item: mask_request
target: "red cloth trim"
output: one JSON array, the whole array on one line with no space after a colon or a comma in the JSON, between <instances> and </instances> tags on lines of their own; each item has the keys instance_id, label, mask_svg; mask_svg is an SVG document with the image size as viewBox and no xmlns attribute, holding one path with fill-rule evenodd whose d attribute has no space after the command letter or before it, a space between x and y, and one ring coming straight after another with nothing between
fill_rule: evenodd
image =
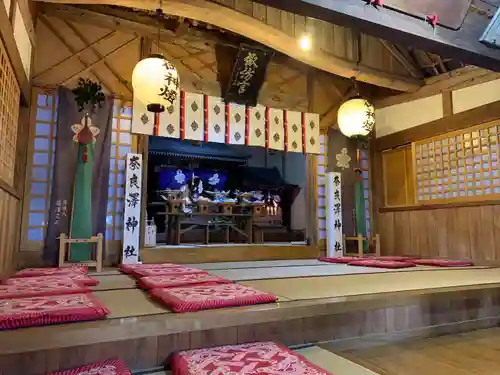
<instances>
[{"instance_id":1,"label":"red cloth trim","mask_svg":"<svg viewBox=\"0 0 500 375\"><path fill-rule=\"evenodd\" d=\"M250 126L250 111L251 111L249 106L246 106L245 111L245 145L249 145Z\"/></svg>"},{"instance_id":2,"label":"red cloth trim","mask_svg":"<svg viewBox=\"0 0 500 375\"><path fill-rule=\"evenodd\" d=\"M225 105L225 122L226 128L225 141L226 144L230 144L231 143L230 138L230 104L228 103L226 104Z\"/></svg>"},{"instance_id":3,"label":"red cloth trim","mask_svg":"<svg viewBox=\"0 0 500 375\"><path fill-rule=\"evenodd\" d=\"M72 274L76 273L85 274L88 272L88 267L84 266L69 266L67 267L58 267L36 268L27 268L17 272L13 277L34 277L47 276L68 274Z\"/></svg>"},{"instance_id":4,"label":"red cloth trim","mask_svg":"<svg viewBox=\"0 0 500 375\"><path fill-rule=\"evenodd\" d=\"M373 259L366 259L354 261L347 263L351 266L359 266L379 268L394 269L406 268L415 267L414 263L398 261L375 260Z\"/></svg>"},{"instance_id":5,"label":"red cloth trim","mask_svg":"<svg viewBox=\"0 0 500 375\"><path fill-rule=\"evenodd\" d=\"M360 259L359 257L351 256L343 256L341 257L319 257L318 260L324 262L342 264L346 264L350 262L355 261Z\"/></svg>"},{"instance_id":6,"label":"red cloth trim","mask_svg":"<svg viewBox=\"0 0 500 375\"><path fill-rule=\"evenodd\" d=\"M164 275L143 277L139 279L138 284L145 289L162 288L166 288L201 285L212 285L233 283L233 281L205 273L197 273L199 274L179 275Z\"/></svg>"},{"instance_id":7,"label":"red cloth trim","mask_svg":"<svg viewBox=\"0 0 500 375\"><path fill-rule=\"evenodd\" d=\"M47 375L132 375L131 371L127 368L124 362L120 360L107 360L91 364L68 370L59 371L46 374Z\"/></svg>"},{"instance_id":8,"label":"red cloth trim","mask_svg":"<svg viewBox=\"0 0 500 375\"><path fill-rule=\"evenodd\" d=\"M447 260L449 259L410 259L408 261L414 264L419 265L429 266L444 267L461 267L474 266L474 263L471 261Z\"/></svg>"},{"instance_id":9,"label":"red cloth trim","mask_svg":"<svg viewBox=\"0 0 500 375\"><path fill-rule=\"evenodd\" d=\"M308 152L307 151L306 131L306 124L305 113L303 112L301 112L301 118L302 134L303 152L304 153Z\"/></svg>"},{"instance_id":10,"label":"red cloth trim","mask_svg":"<svg viewBox=\"0 0 500 375\"><path fill-rule=\"evenodd\" d=\"M269 149L270 127L270 125L269 118L270 111L269 107L265 107L265 148L268 149Z\"/></svg>"},{"instance_id":11,"label":"red cloth trim","mask_svg":"<svg viewBox=\"0 0 500 375\"><path fill-rule=\"evenodd\" d=\"M181 140L185 140L185 91L181 88L180 95L180 136Z\"/></svg>"},{"instance_id":12,"label":"red cloth trim","mask_svg":"<svg viewBox=\"0 0 500 375\"><path fill-rule=\"evenodd\" d=\"M40 297L35 297L21 298L6 300L0 300L0 329L11 329L44 325L81 321L96 320L105 318L110 312L107 308L90 293L83 294L74 294Z\"/></svg>"},{"instance_id":13,"label":"red cloth trim","mask_svg":"<svg viewBox=\"0 0 500 375\"><path fill-rule=\"evenodd\" d=\"M158 288L150 291L151 296L167 306L175 312L193 312L203 310L230 307L243 306L275 302L278 298L270 294L255 289L238 284L218 284L220 285L170 288Z\"/></svg>"},{"instance_id":14,"label":"red cloth trim","mask_svg":"<svg viewBox=\"0 0 500 375\"><path fill-rule=\"evenodd\" d=\"M171 358L172 375L197 375L202 373L207 374L213 373L248 374L264 375L268 374L319 375L331 375L330 373L309 361L303 356L283 346L273 342L257 342L239 345L232 345L201 349L177 352Z\"/></svg>"},{"instance_id":15,"label":"red cloth trim","mask_svg":"<svg viewBox=\"0 0 500 375\"><path fill-rule=\"evenodd\" d=\"M42 279L33 282L33 278L22 278L18 279L11 279L16 280L29 281L24 283L9 283L0 285L0 299L7 299L33 297L83 293L87 293L91 291L88 287L78 283L73 280L68 278L66 279L62 278L49 280L46 281Z\"/></svg>"},{"instance_id":16,"label":"red cloth trim","mask_svg":"<svg viewBox=\"0 0 500 375\"><path fill-rule=\"evenodd\" d=\"M405 256L371 256L373 257L369 257L369 259L376 260L395 261L406 261L412 259L411 257Z\"/></svg>"},{"instance_id":17,"label":"red cloth trim","mask_svg":"<svg viewBox=\"0 0 500 375\"><path fill-rule=\"evenodd\" d=\"M209 127L208 121L209 123L208 116L208 97L207 95L203 95L203 115L204 127L203 125L204 133L204 141L207 142L209 141L209 132L208 125Z\"/></svg>"},{"instance_id":18,"label":"red cloth trim","mask_svg":"<svg viewBox=\"0 0 500 375\"><path fill-rule=\"evenodd\" d=\"M197 274L201 273L202 274L206 274L207 272L203 270L199 269L180 266L165 266L167 267L149 268L140 268L133 271L133 276L138 277L152 276L167 275L182 275Z\"/></svg>"},{"instance_id":19,"label":"red cloth trim","mask_svg":"<svg viewBox=\"0 0 500 375\"><path fill-rule=\"evenodd\" d=\"M287 111L285 110L283 110L283 118L284 136L284 146L285 152L287 152L289 151L288 144L288 120Z\"/></svg>"}]
</instances>

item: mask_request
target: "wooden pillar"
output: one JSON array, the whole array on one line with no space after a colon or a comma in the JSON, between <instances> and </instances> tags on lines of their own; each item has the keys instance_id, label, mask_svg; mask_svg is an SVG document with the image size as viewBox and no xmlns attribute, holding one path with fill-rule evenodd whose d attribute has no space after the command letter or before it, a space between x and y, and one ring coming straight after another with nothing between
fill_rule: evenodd
<instances>
[{"instance_id":1,"label":"wooden pillar","mask_svg":"<svg viewBox=\"0 0 500 375\"><path fill-rule=\"evenodd\" d=\"M306 208L306 237L310 242L311 245L316 246L318 245L318 223L317 212L318 208L317 195L317 156L313 154L305 154L306 176L305 192L306 202L305 200ZM314 112L314 96L315 70L310 67L307 76L307 82L308 112Z\"/></svg>"},{"instance_id":2,"label":"wooden pillar","mask_svg":"<svg viewBox=\"0 0 500 375\"><path fill-rule=\"evenodd\" d=\"M140 238L139 247L141 250L144 246L146 221L147 211L147 199L148 165L149 139L149 135L136 135L136 142L135 144L137 153L141 153L143 157L142 182L141 202L140 233ZM140 59L143 59L147 57L151 54L152 42L151 38L146 37L142 37L140 45Z\"/></svg>"}]
</instances>

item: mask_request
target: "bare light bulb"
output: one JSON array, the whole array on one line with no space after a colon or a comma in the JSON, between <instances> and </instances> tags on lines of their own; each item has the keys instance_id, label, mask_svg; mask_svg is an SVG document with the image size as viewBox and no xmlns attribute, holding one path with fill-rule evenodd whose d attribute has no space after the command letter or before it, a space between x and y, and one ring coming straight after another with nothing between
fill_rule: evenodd
<instances>
[{"instance_id":1,"label":"bare light bulb","mask_svg":"<svg viewBox=\"0 0 500 375\"><path fill-rule=\"evenodd\" d=\"M312 43L311 38L309 35L305 34L300 38L299 43L299 45L301 49L305 51L309 51L311 48Z\"/></svg>"}]
</instances>

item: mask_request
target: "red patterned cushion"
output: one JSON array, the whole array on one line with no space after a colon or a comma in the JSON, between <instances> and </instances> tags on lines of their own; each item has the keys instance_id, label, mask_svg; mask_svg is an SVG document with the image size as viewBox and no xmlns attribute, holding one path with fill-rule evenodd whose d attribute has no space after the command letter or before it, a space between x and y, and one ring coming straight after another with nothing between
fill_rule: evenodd
<instances>
[{"instance_id":1,"label":"red patterned cushion","mask_svg":"<svg viewBox=\"0 0 500 375\"><path fill-rule=\"evenodd\" d=\"M20 298L5 300L0 300L0 329L10 329L60 323L103 319L110 311L104 306L90 293L84 294L73 294L53 296Z\"/></svg>"},{"instance_id":2,"label":"red patterned cushion","mask_svg":"<svg viewBox=\"0 0 500 375\"><path fill-rule=\"evenodd\" d=\"M332 263L337 263L346 264L352 261L358 260L360 259L359 257L351 256L343 256L339 257L319 257L318 260L320 261Z\"/></svg>"},{"instance_id":3,"label":"red patterned cushion","mask_svg":"<svg viewBox=\"0 0 500 375\"><path fill-rule=\"evenodd\" d=\"M78 284L86 286L95 286L99 284L99 280L90 277L84 274L78 273L67 273L69 274L64 274L53 276L30 277L26 277L12 278L5 281L5 284L14 285L31 285L39 283L43 283L70 279Z\"/></svg>"},{"instance_id":4,"label":"red patterned cushion","mask_svg":"<svg viewBox=\"0 0 500 375\"><path fill-rule=\"evenodd\" d=\"M163 303L176 312L192 312L202 310L218 308L241 306L275 302L277 298L270 294L256 290L252 288L238 284L221 284L210 286L198 286L170 288L159 288L151 290L151 296Z\"/></svg>"},{"instance_id":5,"label":"red patterned cushion","mask_svg":"<svg viewBox=\"0 0 500 375\"><path fill-rule=\"evenodd\" d=\"M13 277L32 277L45 276L64 275L73 273L87 274L89 268L85 266L69 266L67 267L63 267L41 268L27 268L20 271L16 273Z\"/></svg>"},{"instance_id":6,"label":"red patterned cushion","mask_svg":"<svg viewBox=\"0 0 500 375\"><path fill-rule=\"evenodd\" d=\"M410 262L415 264L418 265L433 266L442 267L461 267L474 266L474 263L470 261L463 261L443 259L411 259Z\"/></svg>"},{"instance_id":7,"label":"red patterned cushion","mask_svg":"<svg viewBox=\"0 0 500 375\"><path fill-rule=\"evenodd\" d=\"M153 276L168 275L177 275L202 274L206 274L207 272L200 269L192 268L176 265L174 266L166 266L158 268L148 268L144 269L140 268L133 271L133 275L137 277Z\"/></svg>"},{"instance_id":8,"label":"red patterned cushion","mask_svg":"<svg viewBox=\"0 0 500 375\"><path fill-rule=\"evenodd\" d=\"M354 261L347 264L354 266L358 266L371 267L380 268L395 269L404 268L415 267L414 263L398 261L378 260L371 259L367 259L363 260Z\"/></svg>"},{"instance_id":9,"label":"red patterned cushion","mask_svg":"<svg viewBox=\"0 0 500 375\"><path fill-rule=\"evenodd\" d=\"M273 342L258 342L248 344L192 350L175 353L172 358L172 375L228 374L277 375L281 374L300 375L330 375L327 371L320 368L307 360L301 355Z\"/></svg>"},{"instance_id":10,"label":"red patterned cushion","mask_svg":"<svg viewBox=\"0 0 500 375\"><path fill-rule=\"evenodd\" d=\"M146 269L163 268L167 266L169 267L174 266L178 266L175 264L168 263L165 263L161 264L120 264L119 267L120 271L121 271L125 273L130 274L134 273L135 270L140 269Z\"/></svg>"},{"instance_id":11,"label":"red patterned cushion","mask_svg":"<svg viewBox=\"0 0 500 375\"><path fill-rule=\"evenodd\" d=\"M406 256L372 256L374 257L369 257L369 259L379 260L392 261L406 261L413 258Z\"/></svg>"},{"instance_id":12,"label":"red patterned cushion","mask_svg":"<svg viewBox=\"0 0 500 375\"><path fill-rule=\"evenodd\" d=\"M102 362L86 365L81 367L69 370L60 371L51 373L45 375L132 375L130 371L126 366L124 362L119 360L107 360Z\"/></svg>"},{"instance_id":13,"label":"red patterned cushion","mask_svg":"<svg viewBox=\"0 0 500 375\"><path fill-rule=\"evenodd\" d=\"M164 275L143 277L139 279L139 284L143 289L162 288L167 288L200 285L211 285L232 283L232 281L216 276L205 273L197 273L199 274L177 275Z\"/></svg>"},{"instance_id":14,"label":"red patterned cushion","mask_svg":"<svg viewBox=\"0 0 500 375\"><path fill-rule=\"evenodd\" d=\"M19 279L12 279L13 283L8 282L0 285L0 299L6 299L30 297L58 295L78 293L85 293L90 292L89 288L68 278L58 278L50 280L41 280L37 277L34 283L33 278L23 278ZM14 280L22 280L27 282L19 283Z\"/></svg>"}]
</instances>

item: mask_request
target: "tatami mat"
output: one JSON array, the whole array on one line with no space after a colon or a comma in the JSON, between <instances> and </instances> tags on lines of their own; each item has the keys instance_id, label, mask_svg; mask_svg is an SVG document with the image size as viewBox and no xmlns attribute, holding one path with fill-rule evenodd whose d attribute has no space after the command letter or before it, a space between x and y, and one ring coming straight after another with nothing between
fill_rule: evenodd
<instances>
[{"instance_id":1,"label":"tatami mat","mask_svg":"<svg viewBox=\"0 0 500 375\"><path fill-rule=\"evenodd\" d=\"M339 375L376 375L378 374L357 364L324 349L315 346L302 349L295 351L303 355L308 360L332 374Z\"/></svg>"},{"instance_id":2,"label":"tatami mat","mask_svg":"<svg viewBox=\"0 0 500 375\"><path fill-rule=\"evenodd\" d=\"M224 262L208 263L192 264L188 264L185 266L199 268L205 270L217 270L234 269L257 268L279 267L298 266L327 266L330 264L325 262L321 262L315 259L301 259L297 260L286 260L264 261L256 261L234 262Z\"/></svg>"},{"instance_id":3,"label":"tatami mat","mask_svg":"<svg viewBox=\"0 0 500 375\"><path fill-rule=\"evenodd\" d=\"M138 289L120 289L122 290L98 291L93 294L112 312L108 316L109 319L161 314L170 313L171 311L159 305L149 298L146 292Z\"/></svg>"},{"instance_id":4,"label":"tatami mat","mask_svg":"<svg viewBox=\"0 0 500 375\"><path fill-rule=\"evenodd\" d=\"M438 272L431 270L426 270L414 272L391 272L374 274L354 275L347 275L343 277L328 276L324 277L306 277L283 279L257 280L240 282L241 284L250 286L257 289L294 300L325 298L368 294L450 287L459 287L486 284L500 283L500 267L491 269L464 269L442 270Z\"/></svg>"},{"instance_id":5,"label":"tatami mat","mask_svg":"<svg viewBox=\"0 0 500 375\"><path fill-rule=\"evenodd\" d=\"M121 274L114 274L110 275L106 275L92 276L99 281L99 285L92 287L93 290L98 291L102 290L125 289L136 288L136 280L127 275Z\"/></svg>"}]
</instances>

